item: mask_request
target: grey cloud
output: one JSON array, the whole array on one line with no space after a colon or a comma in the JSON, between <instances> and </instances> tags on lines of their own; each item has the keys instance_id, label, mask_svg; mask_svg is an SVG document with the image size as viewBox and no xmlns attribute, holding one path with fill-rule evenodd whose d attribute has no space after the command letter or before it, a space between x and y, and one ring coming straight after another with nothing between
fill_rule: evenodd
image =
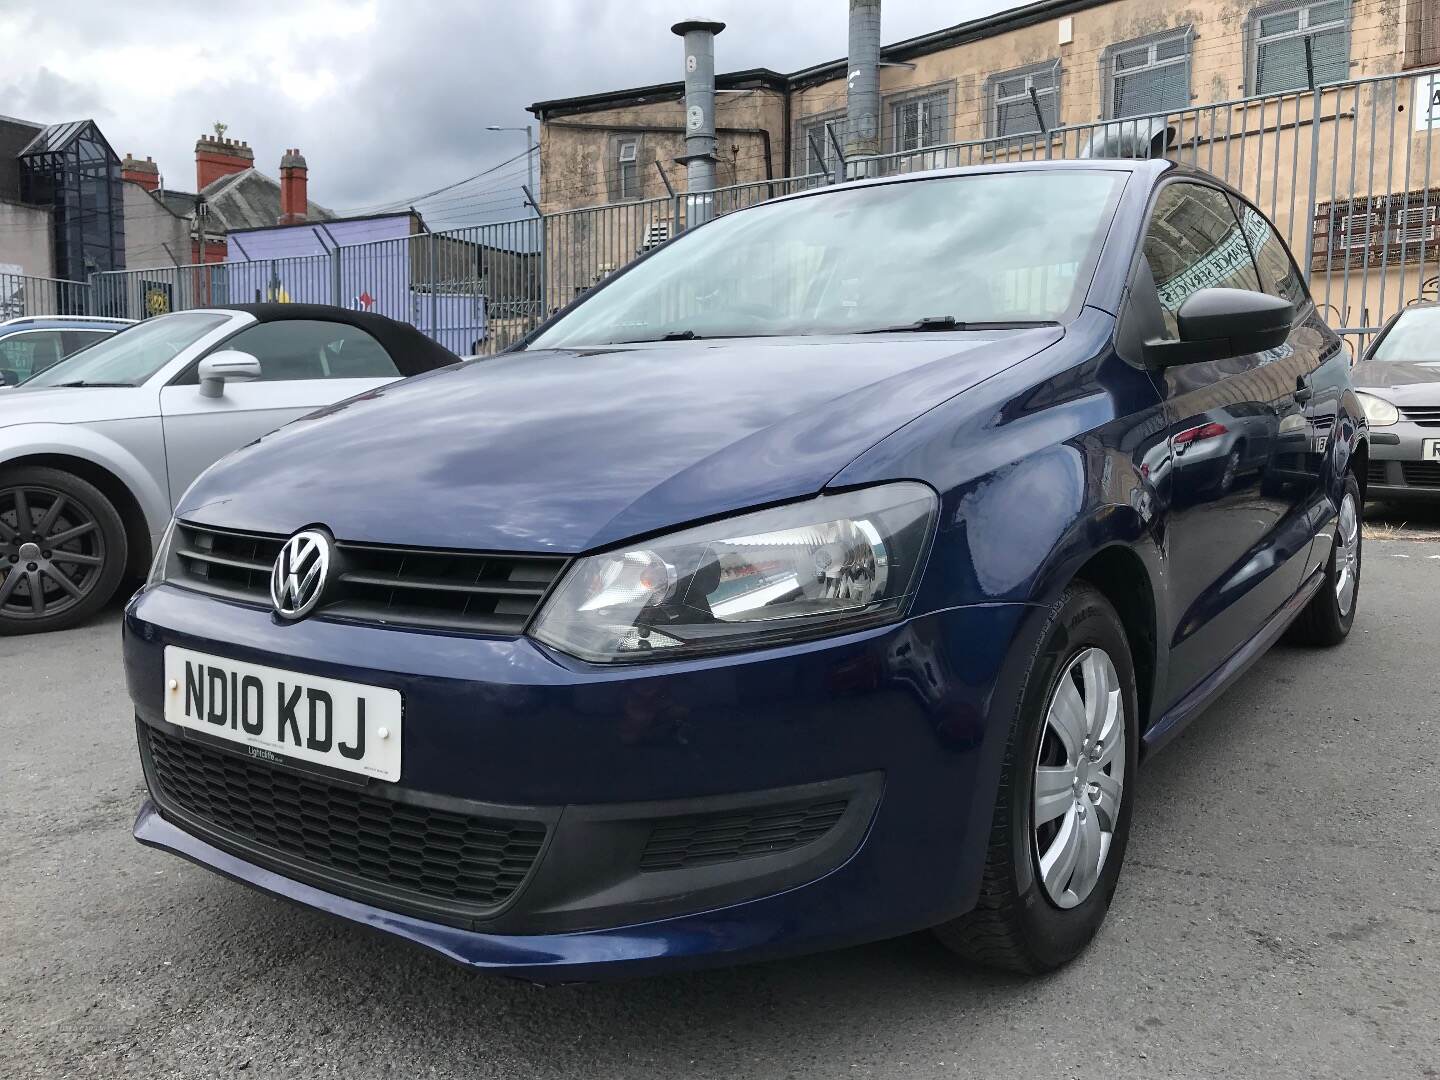
<instances>
[{"instance_id":1,"label":"grey cloud","mask_svg":"<svg viewBox=\"0 0 1440 1080\"><path fill-rule=\"evenodd\" d=\"M300 76L326 69L334 74L335 87L318 100L299 106L282 91L288 73L257 69L253 78L212 83L181 94L167 89L165 71L139 73L124 86L87 87L42 68L136 42L189 45L200 54L233 50L245 56L247 38L286 32L285 14L294 4L256 0L243 4L149 3L140 19L131 5L105 0L67 0L63 12L30 12L22 33L24 56L0 56L0 71L23 72L3 98L25 102L5 109L48 122L94 114L118 151L154 155L172 187L193 186L193 141L219 119L254 148L258 166L273 173L285 148L299 146L309 162L311 196L343 212L410 196L491 167L523 150L522 135L485 132L487 124L519 126L532 121L524 106L539 100L679 78L682 49L668 26L698 10L730 24L716 46L721 69L761 66L790 70L845 54L846 5L842 0L781 4L742 0L609 0L455 3L381 0L375 27L366 33L321 35L298 42L309 61ZM442 223L520 216L517 165L421 208ZM885 39L894 40L1005 6L1003 0L959 0L940 11L923 0L886 0Z\"/></svg>"}]
</instances>

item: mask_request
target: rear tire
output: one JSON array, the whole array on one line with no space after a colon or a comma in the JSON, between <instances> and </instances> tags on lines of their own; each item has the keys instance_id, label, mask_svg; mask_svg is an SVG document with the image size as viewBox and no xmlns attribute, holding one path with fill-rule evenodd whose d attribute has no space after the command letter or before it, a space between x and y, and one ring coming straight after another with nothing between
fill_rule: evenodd
<instances>
[{"instance_id":1,"label":"rear tire","mask_svg":"<svg viewBox=\"0 0 1440 1080\"><path fill-rule=\"evenodd\" d=\"M1131 817L1138 744L1138 714L1133 665L1124 628L1110 603L1094 588L1080 581L1070 586L1049 611L1011 723L979 900L973 911L934 930L950 949L977 964L1030 974L1052 970L1070 961L1092 941L1106 914L1122 866ZM1077 847L1072 870L1065 869L1071 837ZM1078 702L1083 711L1073 725L1065 722ZM1098 856L1098 869L1086 856L1087 851Z\"/></svg>"},{"instance_id":2,"label":"rear tire","mask_svg":"<svg viewBox=\"0 0 1440 1080\"><path fill-rule=\"evenodd\" d=\"M95 486L62 470L27 465L0 474L0 636L63 630L84 623L112 598L126 570L129 552L123 522L111 501Z\"/></svg>"},{"instance_id":3,"label":"rear tire","mask_svg":"<svg viewBox=\"0 0 1440 1080\"><path fill-rule=\"evenodd\" d=\"M1363 503L1357 479L1353 473L1347 473L1337 519L1335 540L1328 560L1322 584L1292 625L1286 637L1291 643L1320 647L1333 647L1348 638L1358 606L1363 548Z\"/></svg>"}]
</instances>

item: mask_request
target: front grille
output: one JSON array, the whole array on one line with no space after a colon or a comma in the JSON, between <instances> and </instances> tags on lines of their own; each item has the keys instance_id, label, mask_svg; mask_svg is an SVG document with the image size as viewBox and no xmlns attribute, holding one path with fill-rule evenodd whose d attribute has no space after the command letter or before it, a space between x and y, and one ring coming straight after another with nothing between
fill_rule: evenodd
<instances>
[{"instance_id":1,"label":"front grille","mask_svg":"<svg viewBox=\"0 0 1440 1080\"><path fill-rule=\"evenodd\" d=\"M1402 463L1402 471L1406 485L1418 487L1433 488L1440 488L1440 462L1422 462L1408 461Z\"/></svg>"},{"instance_id":2,"label":"front grille","mask_svg":"<svg viewBox=\"0 0 1440 1080\"><path fill-rule=\"evenodd\" d=\"M1406 420L1428 427L1440 427L1440 407L1409 406L1400 408L1401 417Z\"/></svg>"},{"instance_id":3,"label":"front grille","mask_svg":"<svg viewBox=\"0 0 1440 1080\"><path fill-rule=\"evenodd\" d=\"M381 624L510 635L520 633L567 561L561 556L493 554L335 542L332 580L316 613L330 617ZM178 584L239 601L270 606L269 585L271 568L286 538L218 529L179 522L171 573Z\"/></svg>"},{"instance_id":4,"label":"front grille","mask_svg":"<svg viewBox=\"0 0 1440 1080\"><path fill-rule=\"evenodd\" d=\"M527 878L547 834L542 824L489 819L377 797L359 789L271 766L142 724L142 748L146 750L155 796L163 808L181 811L233 842L291 860L341 880L362 896L390 901L397 897L424 908L477 916L504 904Z\"/></svg>"},{"instance_id":5,"label":"front grille","mask_svg":"<svg viewBox=\"0 0 1440 1080\"><path fill-rule=\"evenodd\" d=\"M699 816L670 820L654 828L641 857L641 871L659 871L700 866L792 850L822 837L841 819L849 800L842 798L805 804Z\"/></svg>"},{"instance_id":6,"label":"front grille","mask_svg":"<svg viewBox=\"0 0 1440 1080\"><path fill-rule=\"evenodd\" d=\"M1370 460L1368 464L1367 471L1367 482L1371 484L1384 484L1388 483L1387 476L1387 461Z\"/></svg>"}]
</instances>

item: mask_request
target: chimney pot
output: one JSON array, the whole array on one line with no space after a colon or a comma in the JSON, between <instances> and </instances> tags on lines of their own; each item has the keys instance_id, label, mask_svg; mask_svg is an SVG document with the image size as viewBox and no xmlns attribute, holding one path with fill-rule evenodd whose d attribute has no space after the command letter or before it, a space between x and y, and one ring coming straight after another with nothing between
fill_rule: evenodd
<instances>
[{"instance_id":1,"label":"chimney pot","mask_svg":"<svg viewBox=\"0 0 1440 1080\"><path fill-rule=\"evenodd\" d=\"M280 162L281 203L278 224L294 224L308 220L307 165L298 148L287 148Z\"/></svg>"},{"instance_id":2,"label":"chimney pot","mask_svg":"<svg viewBox=\"0 0 1440 1080\"><path fill-rule=\"evenodd\" d=\"M196 175L197 190L202 190L223 177L253 168L253 152L239 140L214 134L200 136L195 145Z\"/></svg>"}]
</instances>

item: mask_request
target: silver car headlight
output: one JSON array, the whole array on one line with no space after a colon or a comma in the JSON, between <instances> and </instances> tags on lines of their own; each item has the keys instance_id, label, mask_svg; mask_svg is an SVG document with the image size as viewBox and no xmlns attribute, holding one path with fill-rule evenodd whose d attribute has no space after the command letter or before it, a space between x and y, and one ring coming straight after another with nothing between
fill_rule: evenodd
<instances>
[{"instance_id":1,"label":"silver car headlight","mask_svg":"<svg viewBox=\"0 0 1440 1080\"><path fill-rule=\"evenodd\" d=\"M1380 427L1389 426L1399 422L1400 418L1398 410L1392 403L1374 395L1357 391L1357 395L1367 419L1371 426Z\"/></svg>"},{"instance_id":2,"label":"silver car headlight","mask_svg":"<svg viewBox=\"0 0 1440 1080\"><path fill-rule=\"evenodd\" d=\"M593 662L651 660L771 645L891 621L902 616L916 587L937 514L938 498L927 485L903 482L827 496L712 523L576 561L542 607L530 635L560 651Z\"/></svg>"}]
</instances>

